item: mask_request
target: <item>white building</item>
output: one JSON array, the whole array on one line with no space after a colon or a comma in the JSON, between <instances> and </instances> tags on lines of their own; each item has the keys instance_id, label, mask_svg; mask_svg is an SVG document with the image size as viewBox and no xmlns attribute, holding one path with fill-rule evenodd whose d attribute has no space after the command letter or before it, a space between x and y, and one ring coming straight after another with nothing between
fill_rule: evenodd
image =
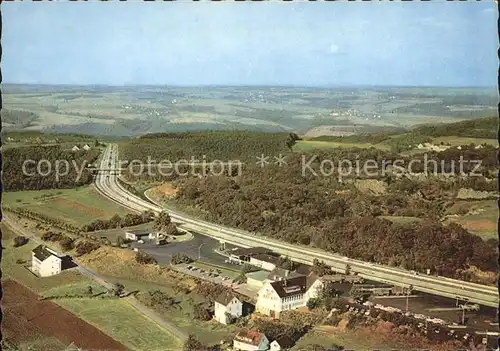
<instances>
[{"instance_id":1,"label":"white building","mask_svg":"<svg viewBox=\"0 0 500 351\"><path fill-rule=\"evenodd\" d=\"M294 344L290 339L286 338L282 338L273 341L270 343L270 347L269 350L272 351L282 351L291 349L294 345Z\"/></svg>"},{"instance_id":2,"label":"white building","mask_svg":"<svg viewBox=\"0 0 500 351\"><path fill-rule=\"evenodd\" d=\"M91 149L91 147L87 144L86 143L83 147L84 150L87 151Z\"/></svg>"},{"instance_id":3,"label":"white building","mask_svg":"<svg viewBox=\"0 0 500 351\"><path fill-rule=\"evenodd\" d=\"M256 306L256 311L262 314L270 316L274 318L279 318L279 314L283 311L287 310L291 310L306 306L309 299L318 297L320 290L323 285L322 281L313 275L307 277L303 275L296 276L298 277L281 279L274 281L267 281L259 291Z\"/></svg>"},{"instance_id":4,"label":"white building","mask_svg":"<svg viewBox=\"0 0 500 351\"><path fill-rule=\"evenodd\" d=\"M233 341L233 349L240 351L263 351L268 350L269 346L269 341L266 336L262 333L254 331L249 331L241 330L235 337Z\"/></svg>"},{"instance_id":5,"label":"white building","mask_svg":"<svg viewBox=\"0 0 500 351\"><path fill-rule=\"evenodd\" d=\"M126 239L134 241L137 241L141 239L148 238L150 237L150 230L145 229L143 230L139 229L137 230L129 230L125 231L125 235Z\"/></svg>"},{"instance_id":6,"label":"white building","mask_svg":"<svg viewBox=\"0 0 500 351\"><path fill-rule=\"evenodd\" d=\"M215 298L214 315L214 319L223 324L228 324L228 314L232 316L237 318L242 316L243 305L241 301L235 297L228 295L224 295L216 299Z\"/></svg>"},{"instance_id":7,"label":"white building","mask_svg":"<svg viewBox=\"0 0 500 351\"><path fill-rule=\"evenodd\" d=\"M231 262L239 264L249 263L251 257L260 254L264 254L270 252L270 250L262 247L254 247L250 248L238 248L234 249L230 252L229 259Z\"/></svg>"},{"instance_id":8,"label":"white building","mask_svg":"<svg viewBox=\"0 0 500 351\"><path fill-rule=\"evenodd\" d=\"M249 264L263 269L269 271L271 271L275 269L278 262L278 257L279 256L261 253L251 256L250 259Z\"/></svg>"},{"instance_id":9,"label":"white building","mask_svg":"<svg viewBox=\"0 0 500 351\"><path fill-rule=\"evenodd\" d=\"M74 147L73 145L72 151L74 151L75 152L80 150L80 149L76 144Z\"/></svg>"},{"instance_id":10,"label":"white building","mask_svg":"<svg viewBox=\"0 0 500 351\"><path fill-rule=\"evenodd\" d=\"M32 271L42 277L45 277L55 275L61 272L62 268L62 258L59 254L52 250L42 245L38 245L35 249L32 250Z\"/></svg>"},{"instance_id":11,"label":"white building","mask_svg":"<svg viewBox=\"0 0 500 351\"><path fill-rule=\"evenodd\" d=\"M247 279L246 283L251 286L255 287L260 288L264 285L264 283L267 279L269 272L261 270L260 271L252 272L245 274Z\"/></svg>"}]
</instances>

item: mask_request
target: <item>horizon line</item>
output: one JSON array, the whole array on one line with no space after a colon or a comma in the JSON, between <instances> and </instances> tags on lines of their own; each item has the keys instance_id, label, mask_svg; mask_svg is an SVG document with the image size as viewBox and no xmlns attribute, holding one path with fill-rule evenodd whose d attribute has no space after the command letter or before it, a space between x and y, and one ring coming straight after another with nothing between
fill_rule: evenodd
<instances>
[{"instance_id":1,"label":"horizon line","mask_svg":"<svg viewBox=\"0 0 500 351\"><path fill-rule=\"evenodd\" d=\"M18 83L2 82L1 85L6 86L34 86L57 87L98 87L119 88L142 87L180 88L211 88L215 87L230 88L318 88L322 89L337 88L442 88L465 89L469 88L484 89L498 89L498 86L493 85L489 86L475 85L468 86L456 85L401 85L397 84L393 85L365 84L327 84L317 85L295 84L278 84L274 85L270 84L196 84L189 85L173 84L113 84L93 83L89 84L51 83Z\"/></svg>"}]
</instances>

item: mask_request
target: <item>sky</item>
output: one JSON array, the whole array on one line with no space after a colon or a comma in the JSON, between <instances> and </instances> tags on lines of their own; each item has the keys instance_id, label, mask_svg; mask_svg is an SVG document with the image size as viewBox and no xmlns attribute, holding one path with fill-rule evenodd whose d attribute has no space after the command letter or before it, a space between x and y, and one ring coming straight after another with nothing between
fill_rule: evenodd
<instances>
[{"instance_id":1,"label":"sky","mask_svg":"<svg viewBox=\"0 0 500 351\"><path fill-rule=\"evenodd\" d=\"M496 86L498 65L497 10L494 1L466 2L317 2L313 3L275 2L232 3L228 2L128 2L35 2L29 1L3 2L2 71L3 83L138 85L261 85L322 86L329 85L418 86Z\"/></svg>"}]
</instances>

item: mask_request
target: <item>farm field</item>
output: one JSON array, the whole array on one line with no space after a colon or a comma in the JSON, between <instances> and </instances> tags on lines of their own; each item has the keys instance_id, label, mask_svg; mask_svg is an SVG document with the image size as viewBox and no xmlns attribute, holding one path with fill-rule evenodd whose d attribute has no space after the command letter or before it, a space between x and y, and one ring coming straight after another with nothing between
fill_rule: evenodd
<instances>
[{"instance_id":1,"label":"farm field","mask_svg":"<svg viewBox=\"0 0 500 351\"><path fill-rule=\"evenodd\" d=\"M116 299L102 299L81 298L77 299L61 299L57 300L57 304L71 311L76 315L102 330L112 337L123 342L129 348L133 350L169 351L170 350L177 351L182 347L179 341L173 336L152 321L145 317L126 302Z\"/></svg>"},{"instance_id":2,"label":"farm field","mask_svg":"<svg viewBox=\"0 0 500 351\"><path fill-rule=\"evenodd\" d=\"M460 215L455 215L447 216L444 220L445 223L453 222L461 225L470 232L479 236L486 240L489 239L497 239L497 231L498 209L497 204L495 200L484 200L482 201L462 201L455 205L464 207L467 211L467 213Z\"/></svg>"},{"instance_id":3,"label":"farm field","mask_svg":"<svg viewBox=\"0 0 500 351\"><path fill-rule=\"evenodd\" d=\"M318 127L350 124L375 126L404 127L426 123L445 122L496 114L497 92L493 89L477 89L383 88L353 88L348 90L337 88L231 87L192 88L170 87L132 87L122 88L114 87L98 88L24 85L15 87L6 85L4 97L7 114L5 120L6 128L30 131L44 130L52 132L62 132L109 136L134 136L147 133L204 130L307 131Z\"/></svg>"},{"instance_id":4,"label":"farm field","mask_svg":"<svg viewBox=\"0 0 500 351\"><path fill-rule=\"evenodd\" d=\"M127 345L124 349L141 350L165 350L157 345L166 342L170 345L178 345L174 337L153 322L148 320L139 312L125 302L121 300L78 297L54 300L55 302L105 333ZM32 241L25 245L17 248L12 248L13 238L17 235L3 224L2 231L4 249L2 262L4 277L28 287L38 294L48 297L59 296L85 296L87 289L91 286L93 295L98 295L106 291L102 286L98 285L75 270L64 271L57 275L43 278L37 277L21 264L15 262L21 258L27 262L31 261L31 251L37 244ZM14 341L17 345L19 339L22 347L43 351L50 350L63 350L68 343L56 347L57 338L41 335L35 340L29 340L21 336ZM131 321L127 324L122 323L121 319ZM102 311L103 320L99 320ZM114 315L114 319L105 315ZM154 339L153 335L158 335Z\"/></svg>"},{"instance_id":5,"label":"farm field","mask_svg":"<svg viewBox=\"0 0 500 351\"><path fill-rule=\"evenodd\" d=\"M304 151L308 151L316 149L344 148L368 148L373 147L378 148L382 150L389 150L390 148L389 146L382 143L377 144L361 143L355 143L327 141L302 140L297 142L297 143L294 147L294 151L299 152Z\"/></svg>"},{"instance_id":6,"label":"farm field","mask_svg":"<svg viewBox=\"0 0 500 351\"><path fill-rule=\"evenodd\" d=\"M202 297L194 293L188 295L180 294L173 289L173 285L167 285L166 283L156 284L151 282L106 276L106 280L115 283L122 283L127 291L136 291L144 293L157 290L161 291L174 298L176 303L174 307L165 311L157 310L163 319L170 322L186 334L194 333L199 340L206 344L215 344L225 337L233 336L236 332L237 328L234 326L224 326L215 321L203 322L194 320L192 316L192 308L190 305L190 299L192 299L197 303L207 302Z\"/></svg>"},{"instance_id":7,"label":"farm field","mask_svg":"<svg viewBox=\"0 0 500 351\"><path fill-rule=\"evenodd\" d=\"M176 272L157 266L142 265L135 262L133 252L126 250L112 249L115 253L111 254L108 248L101 248L84 259L87 265L103 276L110 282L123 284L127 291L145 292L155 290L160 290L175 298L177 306L167 311L158 311L164 319L170 322L186 333L194 332L201 341L210 344L216 343L234 331L231 327L222 326L212 322L198 322L193 319L190 303L190 298L199 303L205 301L201 296L193 292L187 295L180 293L174 288L178 284L192 290L195 286L195 281Z\"/></svg>"},{"instance_id":8,"label":"farm field","mask_svg":"<svg viewBox=\"0 0 500 351\"><path fill-rule=\"evenodd\" d=\"M62 219L74 225L81 226L97 219L109 219L115 214L124 215L128 213L124 208L103 197L97 192L92 185L73 189L42 190L32 191L10 192L3 193L3 199L4 203L14 208L19 207L23 207L33 211L47 215L54 218Z\"/></svg>"},{"instance_id":9,"label":"farm field","mask_svg":"<svg viewBox=\"0 0 500 351\"><path fill-rule=\"evenodd\" d=\"M445 144L449 144L452 146L468 145L472 143L476 145L486 144L491 145L496 147L498 146L498 142L496 139L478 138L459 137L453 136L444 136L442 137L433 138L432 142L435 144L439 144L442 142Z\"/></svg>"},{"instance_id":10,"label":"farm field","mask_svg":"<svg viewBox=\"0 0 500 351\"><path fill-rule=\"evenodd\" d=\"M413 340L417 345L408 345L408 340L396 340L393 332L388 328L381 327L375 328L363 328L352 330L346 330L345 327L318 326L299 340L295 346L290 351L296 351L309 350L306 346L315 344L327 348L334 348L336 346L342 346L350 350L399 350L428 349L418 340ZM442 350L449 350L447 349L439 349Z\"/></svg>"},{"instance_id":11,"label":"farm field","mask_svg":"<svg viewBox=\"0 0 500 351\"><path fill-rule=\"evenodd\" d=\"M34 340L36 344L41 342L36 339L43 339L41 344L45 347L48 338L52 348L56 338L64 347L73 343L80 348L92 348L120 350L128 350L125 346L114 340L91 325L78 318L70 312L48 300L39 300L37 295L17 282L7 279L3 284L3 311L4 315L3 330L5 337L17 344L25 344ZM47 324L47 316L51 316L51 322ZM48 349L39 349L44 351Z\"/></svg>"}]
</instances>

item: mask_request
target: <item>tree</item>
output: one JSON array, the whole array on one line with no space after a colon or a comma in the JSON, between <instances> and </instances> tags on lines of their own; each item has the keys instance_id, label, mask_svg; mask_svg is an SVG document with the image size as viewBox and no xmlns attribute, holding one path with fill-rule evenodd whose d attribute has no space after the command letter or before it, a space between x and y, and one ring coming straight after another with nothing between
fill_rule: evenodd
<instances>
[{"instance_id":1,"label":"tree","mask_svg":"<svg viewBox=\"0 0 500 351\"><path fill-rule=\"evenodd\" d=\"M164 232L168 229L167 228L171 223L171 219L169 215L166 211L162 211L155 220L153 227L154 230L158 232Z\"/></svg>"},{"instance_id":2,"label":"tree","mask_svg":"<svg viewBox=\"0 0 500 351\"><path fill-rule=\"evenodd\" d=\"M92 286L88 285L90 286L87 286L87 290L86 291L87 295L93 295L93 290Z\"/></svg>"},{"instance_id":3,"label":"tree","mask_svg":"<svg viewBox=\"0 0 500 351\"><path fill-rule=\"evenodd\" d=\"M94 242L86 240L82 240L77 243L75 247L76 251L76 252L79 256L91 253L92 251L97 250L100 246L100 245Z\"/></svg>"},{"instance_id":4,"label":"tree","mask_svg":"<svg viewBox=\"0 0 500 351\"><path fill-rule=\"evenodd\" d=\"M59 243L60 246L63 251L68 251L73 249L74 247L74 240L71 238L67 236L65 236Z\"/></svg>"},{"instance_id":5,"label":"tree","mask_svg":"<svg viewBox=\"0 0 500 351\"><path fill-rule=\"evenodd\" d=\"M207 349L205 345L200 342L194 335L190 334L189 335L183 346L183 351L204 351Z\"/></svg>"},{"instance_id":6,"label":"tree","mask_svg":"<svg viewBox=\"0 0 500 351\"><path fill-rule=\"evenodd\" d=\"M167 235L171 236L175 236L180 234L178 230L177 229L176 225L172 223L170 223L163 229L165 229L164 233Z\"/></svg>"},{"instance_id":7,"label":"tree","mask_svg":"<svg viewBox=\"0 0 500 351\"><path fill-rule=\"evenodd\" d=\"M24 245L28 243L29 239L23 236L18 236L16 237L15 237L13 241L14 241L13 246L15 247L19 247Z\"/></svg>"},{"instance_id":8,"label":"tree","mask_svg":"<svg viewBox=\"0 0 500 351\"><path fill-rule=\"evenodd\" d=\"M112 291L114 296L120 297L123 293L125 288L123 284L119 283L116 283L113 288Z\"/></svg>"},{"instance_id":9,"label":"tree","mask_svg":"<svg viewBox=\"0 0 500 351\"><path fill-rule=\"evenodd\" d=\"M286 145L292 152L293 147L299 139L300 141L301 139L298 135L294 133L290 133L287 139L286 140Z\"/></svg>"},{"instance_id":10,"label":"tree","mask_svg":"<svg viewBox=\"0 0 500 351\"><path fill-rule=\"evenodd\" d=\"M226 312L225 315L227 324L232 324L236 323L237 319L237 318L228 312Z\"/></svg>"},{"instance_id":11,"label":"tree","mask_svg":"<svg viewBox=\"0 0 500 351\"><path fill-rule=\"evenodd\" d=\"M313 262L313 266L312 271L317 275L321 277L322 276L326 275L331 274L331 268L326 264L322 261L317 260L319 259L314 259Z\"/></svg>"},{"instance_id":12,"label":"tree","mask_svg":"<svg viewBox=\"0 0 500 351\"><path fill-rule=\"evenodd\" d=\"M174 265L181 264L187 264L193 262L194 260L185 254L179 254L177 253L172 256L170 263Z\"/></svg>"},{"instance_id":13,"label":"tree","mask_svg":"<svg viewBox=\"0 0 500 351\"><path fill-rule=\"evenodd\" d=\"M203 304L198 304L194 306L193 313L193 317L198 320L203 321L208 321L211 319L211 315L208 309L203 306Z\"/></svg>"},{"instance_id":14,"label":"tree","mask_svg":"<svg viewBox=\"0 0 500 351\"><path fill-rule=\"evenodd\" d=\"M121 246L125 244L125 238L121 235L117 235L116 240L116 242L117 246Z\"/></svg>"},{"instance_id":15,"label":"tree","mask_svg":"<svg viewBox=\"0 0 500 351\"><path fill-rule=\"evenodd\" d=\"M157 262L152 256L147 253L142 251L137 251L135 257L136 262L140 263L141 264L156 264Z\"/></svg>"},{"instance_id":16,"label":"tree","mask_svg":"<svg viewBox=\"0 0 500 351\"><path fill-rule=\"evenodd\" d=\"M312 310L318 306L320 301L316 298L311 298L307 301L306 305L309 310Z\"/></svg>"},{"instance_id":17,"label":"tree","mask_svg":"<svg viewBox=\"0 0 500 351\"><path fill-rule=\"evenodd\" d=\"M121 225L122 219L118 214L114 214L109 220L109 224L111 228L119 228Z\"/></svg>"},{"instance_id":18,"label":"tree","mask_svg":"<svg viewBox=\"0 0 500 351\"><path fill-rule=\"evenodd\" d=\"M277 264L280 268L291 271L294 270L295 266L294 262L287 256L283 257L280 257L278 260Z\"/></svg>"}]
</instances>

